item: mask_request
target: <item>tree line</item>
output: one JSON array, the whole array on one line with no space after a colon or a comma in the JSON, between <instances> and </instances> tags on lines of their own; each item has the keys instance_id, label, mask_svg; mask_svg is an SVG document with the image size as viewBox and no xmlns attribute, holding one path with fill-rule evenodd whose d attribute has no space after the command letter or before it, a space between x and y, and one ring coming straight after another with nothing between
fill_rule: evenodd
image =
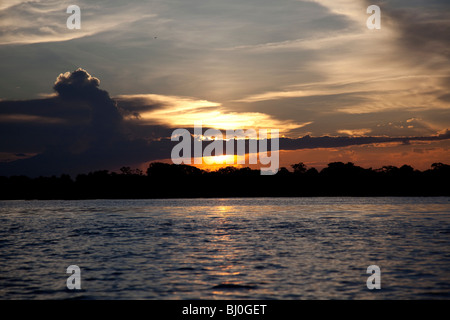
<instances>
[{"instance_id":1,"label":"tree line","mask_svg":"<svg viewBox=\"0 0 450 320\"><path fill-rule=\"evenodd\" d=\"M145 198L185 198L208 197L286 197L309 196L450 196L450 165L434 162L429 170L419 171L408 165L399 167L387 166L377 169L363 168L352 163L332 162L320 171L313 167L309 168L302 162L292 165L290 170L284 167L280 168L277 174L270 176L261 176L259 170L248 168L225 167L214 171L203 170L193 166L155 162L150 164L146 172L128 167L122 167L119 172L103 170L77 175L74 179L68 175L31 178L23 176L0 177L0 199L132 199Z\"/></svg>"}]
</instances>

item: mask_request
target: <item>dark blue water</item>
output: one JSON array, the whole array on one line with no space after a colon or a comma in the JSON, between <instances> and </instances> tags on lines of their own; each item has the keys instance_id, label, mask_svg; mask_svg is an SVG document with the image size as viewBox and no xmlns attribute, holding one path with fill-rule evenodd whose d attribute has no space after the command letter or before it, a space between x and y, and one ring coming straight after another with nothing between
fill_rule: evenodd
<instances>
[{"instance_id":1,"label":"dark blue water","mask_svg":"<svg viewBox=\"0 0 450 320\"><path fill-rule=\"evenodd\" d=\"M242 199L39 201L0 201L0 298L5 299L314 299L450 299L450 198L277 198L261 199ZM68 265L78 265L81 270L81 290L70 291L66 287ZM369 265L378 265L381 270L381 290L369 290L366 285L367 276L366 270Z\"/></svg>"}]
</instances>

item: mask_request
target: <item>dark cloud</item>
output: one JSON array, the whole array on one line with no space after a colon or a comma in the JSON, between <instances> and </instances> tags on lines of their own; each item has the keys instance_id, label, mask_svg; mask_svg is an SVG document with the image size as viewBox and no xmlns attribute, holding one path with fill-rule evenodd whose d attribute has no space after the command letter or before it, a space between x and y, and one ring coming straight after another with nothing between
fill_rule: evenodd
<instances>
[{"instance_id":1,"label":"dark cloud","mask_svg":"<svg viewBox=\"0 0 450 320\"><path fill-rule=\"evenodd\" d=\"M74 175L91 171L100 170L117 170L121 167L127 165L136 165L148 161L161 159L170 155L170 145L166 144L164 149L162 148L156 149L144 140L116 140L113 145L108 144L94 148L90 148L80 153L70 152L63 148L51 148L42 153L27 159L22 159L11 162L0 164L0 175L25 175L33 177L41 175L45 176L54 175L58 175L64 173Z\"/></svg>"},{"instance_id":2,"label":"dark cloud","mask_svg":"<svg viewBox=\"0 0 450 320\"><path fill-rule=\"evenodd\" d=\"M121 115L114 100L110 98L108 92L99 89L100 82L97 78L93 77L83 69L79 69L71 73L60 74L55 82L54 89L63 102L69 101L70 103L87 102L91 113L90 126L94 131L90 133L95 135L103 143L105 139L115 139L117 135L120 135L121 125L123 120Z\"/></svg>"},{"instance_id":3,"label":"dark cloud","mask_svg":"<svg viewBox=\"0 0 450 320\"><path fill-rule=\"evenodd\" d=\"M450 1L434 0L394 1L386 0L379 3L384 18L398 33L398 44L406 50L405 55L408 59L423 59L423 56L441 55L450 58ZM367 0L366 4L378 4L375 2Z\"/></svg>"},{"instance_id":4,"label":"dark cloud","mask_svg":"<svg viewBox=\"0 0 450 320\"><path fill-rule=\"evenodd\" d=\"M369 136L365 137L330 137L326 136L322 137L313 137L307 136L296 139L280 138L280 149L285 150L310 149L319 148L331 148L352 146L379 143L400 142L404 144L408 144L414 141L437 141L450 139L450 132L448 129L445 133L434 136L412 137L373 137Z\"/></svg>"},{"instance_id":5,"label":"dark cloud","mask_svg":"<svg viewBox=\"0 0 450 320\"><path fill-rule=\"evenodd\" d=\"M450 94L447 94L440 96L439 99L446 102L450 102Z\"/></svg>"},{"instance_id":6,"label":"dark cloud","mask_svg":"<svg viewBox=\"0 0 450 320\"><path fill-rule=\"evenodd\" d=\"M100 169L116 169L122 165L140 163L154 159L153 152L150 148L148 140L137 137L131 137L130 133L134 130L124 121L123 112L118 108L115 100L111 98L107 92L99 88L100 81L85 70L79 69L73 72L69 72L59 75L54 86L57 95L49 98L20 101L0 101L0 120L2 124L0 131L3 139L0 140L0 148L1 152L20 153L39 153L35 156L25 159L21 159L0 165L0 175L11 175L24 174L32 176L67 173L71 174ZM153 137L159 133L168 133L168 129L161 126L147 126L146 130L141 130L138 134ZM56 118L61 121L47 122L41 120L48 118ZM14 114L14 122L10 116Z\"/></svg>"},{"instance_id":7,"label":"dark cloud","mask_svg":"<svg viewBox=\"0 0 450 320\"><path fill-rule=\"evenodd\" d=\"M55 83L54 88L56 95L50 98L19 101L0 101L0 119L2 123L0 131L3 137L9 137L0 142L0 149L7 152L30 152L42 152L50 148L64 149L70 152L79 152L84 149L93 148L119 138L123 130L123 120L114 100L110 98L107 92L98 88L100 81L91 76L83 69L79 69L71 73L60 74Z\"/></svg>"},{"instance_id":8,"label":"dark cloud","mask_svg":"<svg viewBox=\"0 0 450 320\"><path fill-rule=\"evenodd\" d=\"M86 95L99 96L103 95L105 99L107 94L107 93L99 89L98 88L100 84L100 80L92 76L85 70L80 68L75 71L70 73L70 72L65 73L58 76L54 86L54 90L58 93L60 97L65 98L70 98L74 99L81 98Z\"/></svg>"},{"instance_id":9,"label":"dark cloud","mask_svg":"<svg viewBox=\"0 0 450 320\"><path fill-rule=\"evenodd\" d=\"M165 107L163 103L150 102L146 97L134 97L131 99L120 96L113 99L120 105L120 107L125 113L135 115L139 119L139 114L144 111L149 111Z\"/></svg>"},{"instance_id":10,"label":"dark cloud","mask_svg":"<svg viewBox=\"0 0 450 320\"><path fill-rule=\"evenodd\" d=\"M408 1L386 1L382 4L387 8L382 12L398 33L397 43L399 47L402 58L426 69L428 73L431 77L437 75L441 77L439 81L442 89L436 92L437 99L446 103L450 102L450 94L447 93L450 85L450 1L444 0L418 0Z\"/></svg>"},{"instance_id":11,"label":"dark cloud","mask_svg":"<svg viewBox=\"0 0 450 320\"><path fill-rule=\"evenodd\" d=\"M448 130L442 134L431 136L392 137L382 136L384 137L368 136L361 137L341 136L334 137L328 136L316 137L306 136L294 139L288 138L279 138L279 150L297 150L306 149L329 148L337 148L353 146L366 145L378 143L396 143L409 144L412 142L425 142L446 140L450 140L450 130ZM173 142L168 139L160 139L162 140L150 142L150 146L156 150L164 151L159 155L170 154L173 147L177 142ZM245 150L249 150L249 145L252 141L246 139ZM271 150L272 143L268 141L267 146L267 150ZM211 142L205 141L203 143L203 149ZM224 152L226 152L226 144L224 141L223 148ZM236 140L234 150L237 150L237 143ZM194 145L191 143L191 149L194 150ZM193 134L193 129L191 128L188 130ZM259 151L259 144L257 149ZM205 130L208 128L202 128Z\"/></svg>"}]
</instances>

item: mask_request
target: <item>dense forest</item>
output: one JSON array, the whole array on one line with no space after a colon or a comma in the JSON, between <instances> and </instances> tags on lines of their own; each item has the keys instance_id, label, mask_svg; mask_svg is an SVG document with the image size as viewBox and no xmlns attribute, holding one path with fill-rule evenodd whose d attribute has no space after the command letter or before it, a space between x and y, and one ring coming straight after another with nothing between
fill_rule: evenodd
<instances>
[{"instance_id":1,"label":"dense forest","mask_svg":"<svg viewBox=\"0 0 450 320\"><path fill-rule=\"evenodd\" d=\"M386 166L379 169L368 169L357 166L352 163L333 162L321 170L309 168L302 163L293 164L291 170L282 167L276 175L268 176L260 175L260 171L247 168L224 167L216 171L205 171L192 166L161 163L151 163L145 173L141 170L124 167L118 172L110 172L106 170L77 175L74 179L68 175L32 178L22 176L0 177L0 199L68 199L175 198L210 197L285 197L308 196L450 196L450 165L435 162L429 170L419 171L406 164L400 167Z\"/></svg>"}]
</instances>

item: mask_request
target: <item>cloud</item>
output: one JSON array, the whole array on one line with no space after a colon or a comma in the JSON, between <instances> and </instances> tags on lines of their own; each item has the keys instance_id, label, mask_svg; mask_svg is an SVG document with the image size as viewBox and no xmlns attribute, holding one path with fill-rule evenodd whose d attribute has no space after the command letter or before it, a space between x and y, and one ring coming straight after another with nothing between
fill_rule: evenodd
<instances>
[{"instance_id":1,"label":"cloud","mask_svg":"<svg viewBox=\"0 0 450 320\"><path fill-rule=\"evenodd\" d=\"M105 1L99 0L92 4L92 1L80 0L75 3L81 8L81 29L73 30L68 29L66 25L67 18L71 15L66 12L69 5L73 4L71 1L47 0L20 1L10 0L0 6L0 45L23 44L43 43L67 41L97 34L126 25L145 18L152 18L156 16L143 6L133 6L121 4L117 1Z\"/></svg>"},{"instance_id":2,"label":"cloud","mask_svg":"<svg viewBox=\"0 0 450 320\"><path fill-rule=\"evenodd\" d=\"M116 169L122 165L139 164L153 160L170 158L171 150L175 143L170 140L171 131L179 127L191 128L196 120L204 120L204 128L232 129L283 126L279 129L302 126L291 121L281 121L263 113L228 112L220 104L194 98L156 95L122 95L113 100L107 91L100 89L100 80L80 68L72 72L61 73L57 78L53 88L56 94L46 98L17 101L5 100L0 102L0 134L5 138L0 141L0 151L7 153L37 154L28 158L0 164L0 175L26 174L33 176L66 173L72 174L101 169Z\"/></svg>"},{"instance_id":3,"label":"cloud","mask_svg":"<svg viewBox=\"0 0 450 320\"><path fill-rule=\"evenodd\" d=\"M269 87L264 87L235 99L235 103L244 104L248 110L277 111L276 115L290 116L294 120L314 121L306 130L315 136L339 134L339 129L359 127L369 128L374 135L394 135L399 136L432 134L449 126L443 118L450 106L448 96L450 65L448 55L448 27L449 2L420 0L412 1L338 1L318 0L314 2L326 9L331 17L347 17L348 24L330 32L292 41L281 41L265 45L241 47L240 51L284 57L293 52L306 57L307 64L299 66L293 63L293 69L298 68L297 79L292 79L288 85L279 82ZM382 13L382 30L369 30L366 26L366 8L373 4L380 5ZM396 128L378 127L388 119L397 123L413 117L424 119L418 124L414 123L414 127L402 126ZM300 130L298 134L305 135L306 131Z\"/></svg>"},{"instance_id":4,"label":"cloud","mask_svg":"<svg viewBox=\"0 0 450 320\"><path fill-rule=\"evenodd\" d=\"M408 58L420 61L422 57L434 58L434 63L439 62L436 58L441 55L446 61L450 56L450 40L448 36L450 32L450 2L443 0L417 0L413 2L404 0L402 1L387 1L385 5L390 9L384 11L385 17L391 27L396 29L398 33L398 45L403 48L409 53ZM431 61L423 61L422 62L428 63Z\"/></svg>"},{"instance_id":5,"label":"cloud","mask_svg":"<svg viewBox=\"0 0 450 320\"><path fill-rule=\"evenodd\" d=\"M135 165L154 160L168 159L175 142L170 139L173 124L169 121L161 121L162 117L175 118L178 113L185 115L191 113L203 116L210 116L209 109L222 107L204 100L182 97L152 95L120 96L117 101L109 96L108 92L99 88L100 80L83 69L60 74L54 85L55 95L48 98L22 101L0 101L1 136L0 147L3 159L13 160L0 165L0 175L16 175L23 174L31 176L60 174L64 173L73 174L103 169L116 170L123 165ZM358 137L354 135L369 133L368 129L340 130L351 137L313 137L307 136L295 139L280 138L280 150L293 150L323 148L335 148L358 145L400 142L406 144L413 142L437 141L450 139L450 131L443 131L439 135L427 137ZM145 115L145 119L138 118L127 120L127 115L136 110ZM230 125L240 116L244 118L249 115L245 112L241 114L231 114ZM174 124L184 124L192 130L188 119ZM266 116L271 125L277 121ZM206 118L205 123L214 124ZM17 154L31 156L25 158ZM220 110L224 116L226 110ZM8 159L7 153L11 154Z\"/></svg>"},{"instance_id":6,"label":"cloud","mask_svg":"<svg viewBox=\"0 0 450 320\"><path fill-rule=\"evenodd\" d=\"M446 130L444 133L433 136L413 137L376 137L372 136L356 137L352 136L346 137L314 137L306 136L298 139L280 138L280 149L285 150L311 149L320 148L334 148L352 146L399 142L404 144L408 144L412 142L420 142L433 141L450 140L450 130Z\"/></svg>"},{"instance_id":7,"label":"cloud","mask_svg":"<svg viewBox=\"0 0 450 320\"><path fill-rule=\"evenodd\" d=\"M336 131L341 134L345 134L351 136L364 136L372 131L371 129L343 129Z\"/></svg>"},{"instance_id":8,"label":"cloud","mask_svg":"<svg viewBox=\"0 0 450 320\"><path fill-rule=\"evenodd\" d=\"M114 98L118 101L120 107L131 112L131 119L136 121L137 124L152 124L163 125L175 128L179 128L192 127L195 122L201 120L203 127L220 129L224 130L231 129L244 129L248 128L263 129L278 129L282 133L287 133L292 130L304 127L312 122L307 122L301 123L290 120L279 120L270 115L259 112L231 112L219 103L205 100L201 100L189 97L166 96L151 94L142 95L121 95Z\"/></svg>"},{"instance_id":9,"label":"cloud","mask_svg":"<svg viewBox=\"0 0 450 320\"><path fill-rule=\"evenodd\" d=\"M0 133L3 138L0 142L0 148L4 159L8 159L7 153L12 161L0 164L0 175L11 175L24 174L32 176L67 173L72 174L103 169L116 170L123 165L135 165L154 160L168 159L175 142L170 139L171 131L178 126L192 129L195 120L204 120L204 129L211 127L221 129L241 129L247 125L255 129L266 125L272 129L274 125L297 126L302 125L294 122L285 122L261 113L229 112L220 104L204 100L187 97L167 96L150 94L144 95L122 95L112 99L107 91L100 89L100 80L81 68L71 72L61 73L54 84L55 95L40 99L16 101L0 100ZM280 138L280 150L292 150L322 148L330 148L379 143L399 142L404 144L413 141L436 141L450 138L449 130L438 135L429 137L403 137L399 138L385 137L356 136L369 133L370 129L346 130L340 131L350 137L324 137ZM17 154L31 155L28 157L18 157ZM136 112L139 116L129 117ZM417 122L410 119L409 123Z\"/></svg>"},{"instance_id":10,"label":"cloud","mask_svg":"<svg viewBox=\"0 0 450 320\"><path fill-rule=\"evenodd\" d=\"M0 150L5 152L20 153L37 152L37 155L27 159L23 159L0 165L0 174L24 174L35 175L42 174L73 173L102 168L112 169L122 164L143 162L151 159L151 153L148 149L148 142L143 139L130 139L126 132L128 128L120 111L117 107L116 103L107 92L99 88L100 81L81 68L71 72L64 73L59 75L54 85L57 96L44 99L17 101L0 101L0 109L1 133L3 138L0 143ZM49 119L58 119L58 121L49 121Z\"/></svg>"},{"instance_id":11,"label":"cloud","mask_svg":"<svg viewBox=\"0 0 450 320\"><path fill-rule=\"evenodd\" d=\"M332 0L302 1L280 0L209 1L207 6L203 0L135 1L121 4L119 0L77 1L82 10L82 30L76 31L65 28L67 3L54 0L17 1L9 0L0 3L0 74L0 136L0 151L41 155L49 150L63 150L71 154L82 155L96 149L108 154L121 147L123 152L140 141L141 153L128 151L133 161L156 157L156 150L147 148L154 140L167 138L174 127L191 128L193 120L203 119L204 127L257 126L282 128L288 137L358 134L339 130L367 129L366 136L426 137L449 127L449 74L448 1L429 0L369 1ZM84 74L62 74L54 95L40 95L62 70L73 70L82 65L94 72L108 92L101 90L96 80ZM382 30L367 30L365 23L368 16L365 10L369 4L379 4L382 11Z\"/></svg>"},{"instance_id":12,"label":"cloud","mask_svg":"<svg viewBox=\"0 0 450 320\"><path fill-rule=\"evenodd\" d=\"M100 84L100 80L92 76L85 70L80 68L73 72L67 72L58 76L56 81L54 85L54 89L61 97L66 98L64 97L71 98L76 97L80 93L91 93L96 92Z\"/></svg>"},{"instance_id":13,"label":"cloud","mask_svg":"<svg viewBox=\"0 0 450 320\"><path fill-rule=\"evenodd\" d=\"M92 76L85 70L80 68L73 72L67 72L58 76L53 88L57 93L63 104L67 101L70 103L87 102L90 107L91 115L90 124L96 136L101 135L102 142L106 139L111 139L117 135L120 135L121 125L123 120L114 100L110 98L106 91L99 89L100 80Z\"/></svg>"},{"instance_id":14,"label":"cloud","mask_svg":"<svg viewBox=\"0 0 450 320\"><path fill-rule=\"evenodd\" d=\"M2 115L0 119L0 122L9 123L15 123L13 122L21 123L25 123L27 122L34 123L38 122L44 124L55 124L62 123L66 122L62 119L53 117L44 117L35 115L21 114L8 114L6 115Z\"/></svg>"}]
</instances>

